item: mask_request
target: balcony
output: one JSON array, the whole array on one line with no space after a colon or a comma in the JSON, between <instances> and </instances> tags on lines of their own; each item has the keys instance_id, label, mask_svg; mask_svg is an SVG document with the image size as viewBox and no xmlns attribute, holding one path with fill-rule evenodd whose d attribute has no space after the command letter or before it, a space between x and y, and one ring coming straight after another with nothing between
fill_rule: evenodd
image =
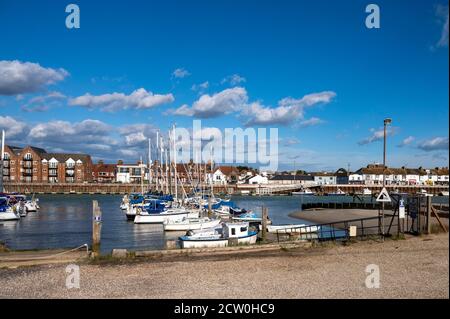
<instances>
[{"instance_id":1,"label":"balcony","mask_svg":"<svg viewBox=\"0 0 450 319\"><path fill-rule=\"evenodd\" d=\"M27 162L23 162L23 167L27 168L31 168L33 166L31 161L25 161Z\"/></svg>"},{"instance_id":2,"label":"balcony","mask_svg":"<svg viewBox=\"0 0 450 319\"><path fill-rule=\"evenodd\" d=\"M10 174L10 170L6 168L4 168L3 171L3 176L9 176Z\"/></svg>"},{"instance_id":3,"label":"balcony","mask_svg":"<svg viewBox=\"0 0 450 319\"><path fill-rule=\"evenodd\" d=\"M70 169L66 170L66 176L74 176L75 172L74 170L68 170Z\"/></svg>"},{"instance_id":4,"label":"balcony","mask_svg":"<svg viewBox=\"0 0 450 319\"><path fill-rule=\"evenodd\" d=\"M33 172L33 170L31 169L27 169L23 170L23 175L26 176L32 176Z\"/></svg>"},{"instance_id":5,"label":"balcony","mask_svg":"<svg viewBox=\"0 0 450 319\"><path fill-rule=\"evenodd\" d=\"M48 175L52 177L56 177L58 174L57 175L57 170L53 169L50 169Z\"/></svg>"},{"instance_id":6,"label":"balcony","mask_svg":"<svg viewBox=\"0 0 450 319\"><path fill-rule=\"evenodd\" d=\"M5 168L10 166L10 164L8 160L4 160L3 163L3 167L5 167Z\"/></svg>"}]
</instances>

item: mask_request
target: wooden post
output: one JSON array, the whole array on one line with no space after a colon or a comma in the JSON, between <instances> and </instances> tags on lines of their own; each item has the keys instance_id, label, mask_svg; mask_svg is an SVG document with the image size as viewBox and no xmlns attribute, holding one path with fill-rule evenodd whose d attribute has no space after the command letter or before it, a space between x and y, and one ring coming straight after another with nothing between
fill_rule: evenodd
<instances>
[{"instance_id":1,"label":"wooden post","mask_svg":"<svg viewBox=\"0 0 450 319\"><path fill-rule=\"evenodd\" d=\"M431 221L432 203L432 199L429 195L429 197L427 197L427 219L426 223L427 227L427 234L431 234Z\"/></svg>"},{"instance_id":2,"label":"wooden post","mask_svg":"<svg viewBox=\"0 0 450 319\"><path fill-rule=\"evenodd\" d=\"M263 207L262 210L262 229L261 236L263 241L267 240L266 239L267 223L268 214L268 211L267 207Z\"/></svg>"},{"instance_id":3,"label":"wooden post","mask_svg":"<svg viewBox=\"0 0 450 319\"><path fill-rule=\"evenodd\" d=\"M101 234L102 215L101 210L98 204L97 200L93 200L93 215L92 242L92 256L95 257L99 256L100 252Z\"/></svg>"}]
</instances>

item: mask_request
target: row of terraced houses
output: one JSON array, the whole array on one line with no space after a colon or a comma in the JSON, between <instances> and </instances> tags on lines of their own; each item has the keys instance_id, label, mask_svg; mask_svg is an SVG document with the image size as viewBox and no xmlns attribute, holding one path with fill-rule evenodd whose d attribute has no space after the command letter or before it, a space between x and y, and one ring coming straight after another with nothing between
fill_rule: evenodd
<instances>
[{"instance_id":1,"label":"row of terraced houses","mask_svg":"<svg viewBox=\"0 0 450 319\"><path fill-rule=\"evenodd\" d=\"M335 172L287 172L273 173L261 172L251 169L239 169L233 166L215 166L211 172L210 164L196 164L192 162L185 164L177 164L178 177L180 181L187 183L207 177L207 181L222 185L231 184L286 184L313 183L319 185L344 184L354 184L377 185L382 183L384 170L387 185L449 185L449 167L432 169L418 168L390 168L384 169L381 165L371 164L354 172L348 172L342 168ZM6 145L3 163L3 178L4 182L24 183L140 183L143 178L145 183L150 179L151 175L146 165L140 162L127 164L120 161L116 164L106 164L102 161L94 164L89 154L64 153L49 153L44 149L31 146L21 147L10 146ZM168 179L167 168L157 169L158 163L154 162L153 181L155 181L155 175L163 175Z\"/></svg>"}]
</instances>

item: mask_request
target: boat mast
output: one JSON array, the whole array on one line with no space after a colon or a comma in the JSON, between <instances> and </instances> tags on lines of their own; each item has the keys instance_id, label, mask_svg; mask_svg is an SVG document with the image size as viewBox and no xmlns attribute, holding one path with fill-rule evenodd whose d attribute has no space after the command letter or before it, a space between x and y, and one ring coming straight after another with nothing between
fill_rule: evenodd
<instances>
[{"instance_id":1,"label":"boat mast","mask_svg":"<svg viewBox=\"0 0 450 319\"><path fill-rule=\"evenodd\" d=\"M151 192L152 184L152 169L151 152L151 140L149 137L148 142L148 162L149 180L149 184L148 191Z\"/></svg>"},{"instance_id":2,"label":"boat mast","mask_svg":"<svg viewBox=\"0 0 450 319\"><path fill-rule=\"evenodd\" d=\"M176 132L175 123L173 126L173 142L174 152L173 156L174 162L174 166L175 184L175 198L177 202L178 200L178 192L177 173L177 159L176 140Z\"/></svg>"},{"instance_id":3,"label":"boat mast","mask_svg":"<svg viewBox=\"0 0 450 319\"><path fill-rule=\"evenodd\" d=\"M163 192L164 190L163 179L164 181L163 170L163 151L164 149L162 136L160 136L160 168L161 186L161 190L159 191Z\"/></svg>"},{"instance_id":4,"label":"boat mast","mask_svg":"<svg viewBox=\"0 0 450 319\"><path fill-rule=\"evenodd\" d=\"M140 163L139 167L140 165L141 179L140 178L141 186L141 194L144 194L144 186L143 182L145 174L145 169L144 171L145 165L143 164L143 160L141 155L140 159Z\"/></svg>"},{"instance_id":5,"label":"boat mast","mask_svg":"<svg viewBox=\"0 0 450 319\"><path fill-rule=\"evenodd\" d=\"M4 163L5 143L5 132L6 131L2 130L1 149L0 168L0 192L2 192L4 191L3 184L3 167Z\"/></svg>"},{"instance_id":6,"label":"boat mast","mask_svg":"<svg viewBox=\"0 0 450 319\"><path fill-rule=\"evenodd\" d=\"M156 167L155 170L155 175L156 191L159 192L159 180L158 167ZM159 129L156 133L156 152L155 157L156 155L156 160L158 160L159 144ZM159 165L161 164L160 162Z\"/></svg>"},{"instance_id":7,"label":"boat mast","mask_svg":"<svg viewBox=\"0 0 450 319\"><path fill-rule=\"evenodd\" d=\"M166 184L166 194L169 194L169 170L167 154L169 151L169 150L167 147L164 151L164 154L166 158L165 160L166 162L166 178L165 176Z\"/></svg>"}]
</instances>

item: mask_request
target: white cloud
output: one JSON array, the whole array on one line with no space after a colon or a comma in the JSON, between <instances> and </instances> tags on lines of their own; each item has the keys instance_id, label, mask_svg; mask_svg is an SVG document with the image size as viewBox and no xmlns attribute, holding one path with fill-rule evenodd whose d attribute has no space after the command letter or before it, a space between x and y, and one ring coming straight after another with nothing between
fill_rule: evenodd
<instances>
[{"instance_id":1,"label":"white cloud","mask_svg":"<svg viewBox=\"0 0 450 319\"><path fill-rule=\"evenodd\" d=\"M51 92L47 95L37 96L30 99L23 105L21 107L22 110L26 112L43 112L49 110L50 107L59 105L60 102L66 98L66 96L59 92Z\"/></svg>"},{"instance_id":2,"label":"white cloud","mask_svg":"<svg viewBox=\"0 0 450 319\"><path fill-rule=\"evenodd\" d=\"M186 69L182 68L177 68L179 69L174 70L172 74L172 77L177 78L184 78L190 75L190 74Z\"/></svg>"},{"instance_id":3,"label":"white cloud","mask_svg":"<svg viewBox=\"0 0 450 319\"><path fill-rule=\"evenodd\" d=\"M233 74L233 75L228 76L221 81L221 84L229 83L231 86L235 86L246 82L246 78L242 77L241 76L237 74Z\"/></svg>"},{"instance_id":4,"label":"white cloud","mask_svg":"<svg viewBox=\"0 0 450 319\"><path fill-rule=\"evenodd\" d=\"M59 69L45 68L36 63L17 61L19 60L9 61L4 60L0 62L0 95L16 95L36 92L42 90L47 86L63 80L70 74L67 71L61 68Z\"/></svg>"},{"instance_id":5,"label":"white cloud","mask_svg":"<svg viewBox=\"0 0 450 319\"><path fill-rule=\"evenodd\" d=\"M331 91L326 91L322 92L309 94L299 99L295 99L290 97L280 100L277 108L266 107L257 102L250 104L246 110L242 114L248 118L246 124L247 126L254 125L270 125L277 124L286 125L300 119L304 119L304 112L305 108L314 106L318 104L326 104L331 102L336 95L336 93ZM319 119L315 118L303 121L304 126L318 124Z\"/></svg>"},{"instance_id":6,"label":"white cloud","mask_svg":"<svg viewBox=\"0 0 450 319\"><path fill-rule=\"evenodd\" d=\"M326 122L321 119L316 117L312 117L312 118L305 120L301 121L299 124L300 127L304 127L315 126L323 123Z\"/></svg>"},{"instance_id":7,"label":"white cloud","mask_svg":"<svg viewBox=\"0 0 450 319\"><path fill-rule=\"evenodd\" d=\"M287 138L282 140L284 146L291 146L300 144L300 140L297 138L293 137L291 138Z\"/></svg>"},{"instance_id":8,"label":"white cloud","mask_svg":"<svg viewBox=\"0 0 450 319\"><path fill-rule=\"evenodd\" d=\"M382 128L376 130L372 128L372 129L369 130L373 133L370 136L358 142L359 145L366 145L374 142L379 141L384 139L384 129ZM390 136L394 135L397 131L397 127L387 127L386 132L386 136Z\"/></svg>"},{"instance_id":9,"label":"white cloud","mask_svg":"<svg viewBox=\"0 0 450 319\"><path fill-rule=\"evenodd\" d=\"M46 143L62 145L69 143L70 144L88 144L95 143L97 144L101 142L106 143L113 143L112 139L108 137L111 130L110 126L100 121L88 119L81 122L72 123L67 121L52 121L38 124L31 129L28 135L28 140L33 141Z\"/></svg>"},{"instance_id":10,"label":"white cloud","mask_svg":"<svg viewBox=\"0 0 450 319\"><path fill-rule=\"evenodd\" d=\"M9 116L0 116L0 130L5 130L6 138L7 139L16 138L26 133L27 128L27 124L23 122L17 120Z\"/></svg>"},{"instance_id":11,"label":"white cloud","mask_svg":"<svg viewBox=\"0 0 450 319\"><path fill-rule=\"evenodd\" d=\"M192 107L184 105L177 109L169 111L169 113L175 115L194 116L198 118L209 118L216 117L232 113L244 108L248 100L246 89L239 87L234 87L236 88L226 89L213 95L206 94L201 96L198 100L193 103Z\"/></svg>"},{"instance_id":12,"label":"white cloud","mask_svg":"<svg viewBox=\"0 0 450 319\"><path fill-rule=\"evenodd\" d=\"M155 141L156 132L159 130L153 126L149 124L133 124L131 125L127 125L119 129L119 134L124 138L126 146L136 146L145 147L147 142L150 137L154 145Z\"/></svg>"},{"instance_id":13,"label":"white cloud","mask_svg":"<svg viewBox=\"0 0 450 319\"><path fill-rule=\"evenodd\" d=\"M116 93L99 95L95 96L88 93L84 95L69 100L69 105L76 105L91 108L100 107L103 111L112 112L122 109L146 109L173 102L175 100L172 94L167 94L163 95L157 94L147 91L143 88L133 91L130 95L126 95L123 93Z\"/></svg>"},{"instance_id":14,"label":"white cloud","mask_svg":"<svg viewBox=\"0 0 450 319\"><path fill-rule=\"evenodd\" d=\"M422 141L422 142L418 144L418 148L425 151L446 150L450 149L449 148L449 138L447 137L436 137L429 140Z\"/></svg>"},{"instance_id":15,"label":"white cloud","mask_svg":"<svg viewBox=\"0 0 450 319\"><path fill-rule=\"evenodd\" d=\"M191 88L191 90L195 91L199 91L201 92L207 90L209 86L209 82L207 81L204 82L199 84L194 84Z\"/></svg>"},{"instance_id":16,"label":"white cloud","mask_svg":"<svg viewBox=\"0 0 450 319\"><path fill-rule=\"evenodd\" d=\"M436 14L439 19L440 19L443 26L442 28L440 40L438 42L436 46L439 47L448 47L449 43L449 8L448 6L438 5L436 9Z\"/></svg>"},{"instance_id":17,"label":"white cloud","mask_svg":"<svg viewBox=\"0 0 450 319\"><path fill-rule=\"evenodd\" d=\"M403 140L398 146L399 147L403 147L409 145L415 141L415 138L413 136L409 136Z\"/></svg>"}]
</instances>

